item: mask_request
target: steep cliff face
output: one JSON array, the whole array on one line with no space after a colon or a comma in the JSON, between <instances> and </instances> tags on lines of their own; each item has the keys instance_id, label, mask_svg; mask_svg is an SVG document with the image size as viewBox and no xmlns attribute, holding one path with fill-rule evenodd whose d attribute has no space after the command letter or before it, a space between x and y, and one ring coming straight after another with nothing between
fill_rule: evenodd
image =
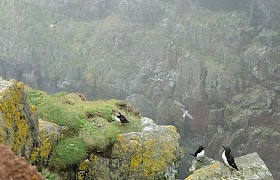
<instances>
[{"instance_id":1,"label":"steep cliff face","mask_svg":"<svg viewBox=\"0 0 280 180\"><path fill-rule=\"evenodd\" d=\"M264 1L260 0L252 1L232 1L211 0L166 2L161 0L157 1L115 1L114 5L109 7L110 1L53 1L49 4L44 1L37 1L26 3L1 3L3 15L1 19L1 62L0 73L9 78L17 78L33 86L53 92L61 90L79 91L85 93L90 98L117 98L129 100L136 105L143 108L143 116L147 115L158 120L162 124L175 124L184 140L182 144L188 144L186 152L193 151L198 143L204 143L209 145L211 154L215 157L220 143L228 143L241 155L257 151L277 178L279 162L275 162L275 151L266 155L267 147L279 139L279 124L278 120L280 115L279 98L280 67L279 38L279 2L275 0ZM181 111L177 101L187 108L194 119L183 119ZM30 18L30 14L40 17L40 21L36 22ZM49 24L58 19L58 25L54 28L50 28ZM6 18L11 16L17 17L13 24ZM28 28L21 34L21 22ZM146 103L152 104L153 109L144 109ZM102 11L105 7L112 10L112 14ZM21 12L20 16L25 17L25 22L15 14ZM47 11L39 10L42 6L47 7ZM13 9L19 11L8 11L4 9ZM74 17L68 21L68 16Z\"/></svg>"}]
</instances>

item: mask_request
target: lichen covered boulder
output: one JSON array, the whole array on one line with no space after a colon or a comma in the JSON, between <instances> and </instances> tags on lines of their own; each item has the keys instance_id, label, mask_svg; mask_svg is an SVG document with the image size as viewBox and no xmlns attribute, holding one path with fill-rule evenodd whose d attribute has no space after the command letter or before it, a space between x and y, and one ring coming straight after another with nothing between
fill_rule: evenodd
<instances>
[{"instance_id":1,"label":"lichen covered boulder","mask_svg":"<svg viewBox=\"0 0 280 180\"><path fill-rule=\"evenodd\" d=\"M26 99L26 96L24 92L24 87L23 83L14 81L7 81L0 78L0 144L6 144L16 154L29 158L33 150L33 147L37 144L38 138L37 139L39 130L37 117L32 113L32 109L29 105Z\"/></svg>"},{"instance_id":2,"label":"lichen covered boulder","mask_svg":"<svg viewBox=\"0 0 280 180\"><path fill-rule=\"evenodd\" d=\"M158 126L150 118L142 118L141 120L144 127L142 132L134 132L117 135L116 140L111 150L111 153L106 155L91 155L90 158L81 163L79 168L80 170L78 177L82 178L86 171L87 172L87 176L94 179L131 179L129 180L138 179L174 179L177 174L178 162L181 157L181 150L179 146L179 139L180 137L174 126Z\"/></svg>"},{"instance_id":3,"label":"lichen covered boulder","mask_svg":"<svg viewBox=\"0 0 280 180\"><path fill-rule=\"evenodd\" d=\"M69 129L67 126L61 126L54 123L53 123L39 119L39 135L38 142L36 147L34 147L30 160L37 163L37 165L47 164L49 156L53 148L57 143Z\"/></svg>"},{"instance_id":4,"label":"lichen covered boulder","mask_svg":"<svg viewBox=\"0 0 280 180\"><path fill-rule=\"evenodd\" d=\"M215 161L209 165L200 167L197 169L193 171L193 173L184 180L196 180L198 179L203 180L214 179L212 180L221 179L234 179L238 180L242 179L251 180L273 180L273 177L271 173L268 169L264 162L259 156L257 153L251 153L241 157L235 158L235 162L240 170L241 171L237 171L226 166L223 163ZM198 163L200 162L195 162Z\"/></svg>"}]
</instances>

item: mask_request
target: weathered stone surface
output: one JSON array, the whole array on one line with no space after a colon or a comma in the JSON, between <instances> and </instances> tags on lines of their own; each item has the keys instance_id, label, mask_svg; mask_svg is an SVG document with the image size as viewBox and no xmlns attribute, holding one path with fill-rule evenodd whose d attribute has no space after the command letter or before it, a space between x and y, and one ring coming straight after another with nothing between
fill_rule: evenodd
<instances>
[{"instance_id":1,"label":"weathered stone surface","mask_svg":"<svg viewBox=\"0 0 280 180\"><path fill-rule=\"evenodd\" d=\"M57 143L67 132L68 131L68 127L64 126L60 126L56 124L39 119L39 133L38 144L35 146L30 159L31 161L36 163L38 166L41 165L47 165L48 160L51 152L53 148Z\"/></svg>"},{"instance_id":2,"label":"weathered stone surface","mask_svg":"<svg viewBox=\"0 0 280 180\"><path fill-rule=\"evenodd\" d=\"M195 159L192 161L192 164L190 168L189 169L189 173L191 174L195 172L197 170L205 166L209 166L210 165L219 162L217 161L207 157L204 157L204 159L199 161Z\"/></svg>"},{"instance_id":3,"label":"weathered stone surface","mask_svg":"<svg viewBox=\"0 0 280 180\"><path fill-rule=\"evenodd\" d=\"M243 179L248 180L272 180L274 179L271 173L268 169L263 161L259 156L257 153L252 153L244 156L235 158L235 162L240 170L241 171L237 171L233 169L232 169L220 162L213 162L209 165L200 167L195 170L191 170L194 172L189 176L184 180L195 180L199 179L201 180L214 179L212 180L221 179L234 179L239 180ZM196 162L194 163L198 164L201 162Z\"/></svg>"},{"instance_id":4,"label":"weathered stone surface","mask_svg":"<svg viewBox=\"0 0 280 180\"><path fill-rule=\"evenodd\" d=\"M96 155L92 155L89 159L80 164L80 174L77 175L83 176L86 170L89 178L98 179L129 179L133 180L140 179L174 179L178 172L177 173L179 159L181 158L181 150L179 146L179 136L174 126L158 126L150 118L141 118L144 127L142 132L133 132L125 134L119 134L115 143L112 148L111 153L108 158Z\"/></svg>"},{"instance_id":5,"label":"weathered stone surface","mask_svg":"<svg viewBox=\"0 0 280 180\"><path fill-rule=\"evenodd\" d=\"M29 158L33 150L33 147L37 145L38 141L38 136L39 130L38 121L37 117L33 115L32 109L29 105L26 99L26 96L24 92L24 86L22 82L16 82L15 80L9 81L4 80L0 77L0 138L0 142L7 145L10 148L18 155L25 156L23 157Z\"/></svg>"}]
</instances>

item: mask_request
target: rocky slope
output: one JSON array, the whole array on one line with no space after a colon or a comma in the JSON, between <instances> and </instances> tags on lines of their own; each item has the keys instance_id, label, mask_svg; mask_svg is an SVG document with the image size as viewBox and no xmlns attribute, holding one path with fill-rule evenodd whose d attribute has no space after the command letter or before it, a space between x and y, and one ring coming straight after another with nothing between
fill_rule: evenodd
<instances>
[{"instance_id":1,"label":"rocky slope","mask_svg":"<svg viewBox=\"0 0 280 180\"><path fill-rule=\"evenodd\" d=\"M120 0L113 3L109 0L97 1L26 1L11 3L4 1L1 5L1 39L0 74L8 78L16 78L34 87L53 92L64 90L83 92L89 99L109 98L127 99L141 110L143 116L152 117L162 124L174 124L183 138L182 144L186 147L186 154L196 149L198 143L203 143L209 146L211 156L218 158L217 148L222 144L230 145L240 156L255 151L264 159L275 178L279 178L278 168L280 163L276 161L279 144L280 126L279 88L280 76L279 29L280 5L277 0L264 1L260 0L240 1L205 0L193 1L170 1L158 0L150 1ZM183 119L179 104L184 105L195 119ZM48 26L57 20L58 24L53 28ZM275 145L274 149L270 150L269 145ZM185 161L191 162L187 155ZM11 23L10 18L16 19Z\"/></svg>"}]
</instances>

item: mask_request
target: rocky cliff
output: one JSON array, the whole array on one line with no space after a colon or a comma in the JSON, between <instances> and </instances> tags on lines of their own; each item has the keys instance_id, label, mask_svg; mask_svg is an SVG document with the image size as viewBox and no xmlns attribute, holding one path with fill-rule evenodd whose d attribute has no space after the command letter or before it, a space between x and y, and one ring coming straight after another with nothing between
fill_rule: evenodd
<instances>
[{"instance_id":1,"label":"rocky cliff","mask_svg":"<svg viewBox=\"0 0 280 180\"><path fill-rule=\"evenodd\" d=\"M179 145L179 140L180 136L176 131L175 126L159 126L154 123L152 119L146 118L140 118L135 108L126 103L113 100L111 103L97 102L97 103L85 101L86 99L80 95L74 94L56 94L51 97L43 92L30 89L25 90L23 83L14 80L10 81L0 79L1 89L0 130L1 134L1 143L5 144L18 155L25 157L40 169L44 168L58 173L60 177L70 179L137 179L141 178L148 179L175 179L178 173L179 161L182 155L182 151ZM124 112L131 123L119 127L117 122L112 122L111 113L112 109ZM79 121L78 127L71 125L72 120ZM37 116L44 117L47 121L38 120ZM68 110L65 115L63 105ZM63 116L56 115L54 111L56 111ZM66 120L60 119L67 115ZM52 121L62 125L59 125L48 121ZM110 111L107 116L106 110ZM86 116L86 120L82 118Z\"/></svg>"},{"instance_id":2,"label":"rocky cliff","mask_svg":"<svg viewBox=\"0 0 280 180\"><path fill-rule=\"evenodd\" d=\"M15 78L32 86L52 92L63 90L83 92L89 99L109 98L127 99L141 110L143 116L148 116L156 119L158 123L175 125L182 137L186 153L194 151L199 143L204 143L211 147L209 153L217 158L217 148L223 143L235 148L239 156L252 152L257 152L271 170L275 178L279 178L278 169L279 164L276 160L279 144L272 150L267 147L279 141L279 88L280 76L279 29L280 5L277 0L264 1L260 0L241 1L203 0L196 1L132 0L120 0L113 3L109 0L97 1L62 1L58 0L46 1L26 1L3 1L1 5L0 74L8 78ZM183 119L178 102L187 108L194 119ZM52 27L48 26L58 20L57 26ZM12 16L14 21L9 21Z\"/></svg>"}]
</instances>

